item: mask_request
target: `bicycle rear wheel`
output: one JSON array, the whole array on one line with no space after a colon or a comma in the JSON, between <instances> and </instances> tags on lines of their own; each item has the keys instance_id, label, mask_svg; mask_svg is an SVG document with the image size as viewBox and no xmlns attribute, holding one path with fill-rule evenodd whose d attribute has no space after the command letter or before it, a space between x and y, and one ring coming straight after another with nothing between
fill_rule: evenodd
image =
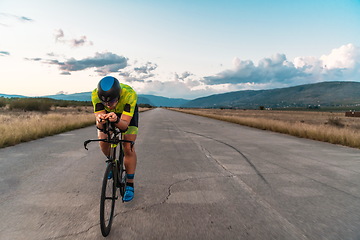
<instances>
[{"instance_id":1,"label":"bicycle rear wheel","mask_svg":"<svg viewBox=\"0 0 360 240\"><path fill-rule=\"evenodd\" d=\"M114 172L112 172L112 177L109 179L108 177L110 173L110 172L114 170L113 165L112 163L109 163L107 167L104 175L101 194L100 209L100 223L102 235L105 237L110 233L112 223L114 214L115 201L117 197L116 196L116 184L114 180Z\"/></svg>"}]
</instances>

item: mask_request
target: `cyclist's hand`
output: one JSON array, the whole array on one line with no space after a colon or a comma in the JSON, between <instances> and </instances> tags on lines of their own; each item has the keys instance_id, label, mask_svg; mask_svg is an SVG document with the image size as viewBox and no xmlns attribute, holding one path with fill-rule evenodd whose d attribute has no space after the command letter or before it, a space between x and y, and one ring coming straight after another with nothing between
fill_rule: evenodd
<instances>
[{"instance_id":1,"label":"cyclist's hand","mask_svg":"<svg viewBox=\"0 0 360 240\"><path fill-rule=\"evenodd\" d=\"M96 117L96 122L99 124L103 124L107 121L103 121L107 118L107 114L98 114Z\"/></svg>"},{"instance_id":2,"label":"cyclist's hand","mask_svg":"<svg viewBox=\"0 0 360 240\"><path fill-rule=\"evenodd\" d=\"M113 112L111 112L107 114L107 120L108 118L110 122L118 122L118 118L120 118Z\"/></svg>"}]
</instances>

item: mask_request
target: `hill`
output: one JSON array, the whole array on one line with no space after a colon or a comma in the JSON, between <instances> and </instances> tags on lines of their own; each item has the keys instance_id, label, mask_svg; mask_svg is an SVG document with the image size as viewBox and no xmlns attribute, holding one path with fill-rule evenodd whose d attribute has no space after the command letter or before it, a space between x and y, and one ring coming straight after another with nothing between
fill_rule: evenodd
<instances>
[{"instance_id":1,"label":"hill","mask_svg":"<svg viewBox=\"0 0 360 240\"><path fill-rule=\"evenodd\" d=\"M3 94L0 94L0 97L11 98L26 98L26 96L18 95Z\"/></svg>"},{"instance_id":2,"label":"hill","mask_svg":"<svg viewBox=\"0 0 360 240\"><path fill-rule=\"evenodd\" d=\"M195 99L186 103L181 107L204 108L217 108L224 107L247 108L251 108L255 109L261 106L272 108L301 107L306 107L310 105L315 106L339 106L360 104L360 82L323 82L321 83L309 84L292 87L267 90L247 90L213 95L206 97Z\"/></svg>"},{"instance_id":3,"label":"hill","mask_svg":"<svg viewBox=\"0 0 360 240\"><path fill-rule=\"evenodd\" d=\"M182 99L178 98L168 98L159 96L151 95L146 95L140 94L138 97L138 102L141 103L145 103L145 101L149 101L151 106L156 106L161 107L159 106L166 107L179 107L187 103L189 100Z\"/></svg>"},{"instance_id":4,"label":"hill","mask_svg":"<svg viewBox=\"0 0 360 240\"><path fill-rule=\"evenodd\" d=\"M360 106L360 82L344 82L339 81L335 82L326 82L302 85L292 87L266 90L246 90L213 95L192 100L188 100L176 98L168 98L159 96L140 94L138 96L138 104L149 104L153 106L199 108L245 108L256 109L262 106L272 108L306 107L310 106L352 106L356 105ZM91 92L84 92L82 93L41 96L54 99L78 101L91 101ZM0 97L5 97L9 98L16 97L27 97L25 96L0 94Z\"/></svg>"},{"instance_id":5,"label":"hill","mask_svg":"<svg viewBox=\"0 0 360 240\"><path fill-rule=\"evenodd\" d=\"M50 95L44 96L42 97L49 98L60 100L78 101L91 101L91 92L84 92L80 93L68 94L64 94Z\"/></svg>"},{"instance_id":6,"label":"hill","mask_svg":"<svg viewBox=\"0 0 360 240\"><path fill-rule=\"evenodd\" d=\"M189 100L182 99L178 98L168 98L159 96L151 95L147 95L139 94L138 97L138 104L149 104L153 106L159 107L163 106L164 107L179 107L188 102ZM49 98L58 100L79 101L91 101L91 92L81 92L83 93L65 94L60 94L52 95L40 96L44 98ZM17 95L0 94L0 97L11 98L27 98L27 96Z\"/></svg>"}]
</instances>

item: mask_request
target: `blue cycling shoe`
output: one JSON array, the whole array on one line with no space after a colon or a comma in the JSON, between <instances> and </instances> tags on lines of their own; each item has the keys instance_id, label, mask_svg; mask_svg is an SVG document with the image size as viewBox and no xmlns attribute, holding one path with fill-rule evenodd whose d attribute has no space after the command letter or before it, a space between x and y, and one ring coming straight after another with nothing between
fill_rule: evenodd
<instances>
[{"instance_id":1,"label":"blue cycling shoe","mask_svg":"<svg viewBox=\"0 0 360 240\"><path fill-rule=\"evenodd\" d=\"M134 197L134 188L130 186L126 186L125 193L123 199L124 202L128 202L132 200Z\"/></svg>"}]
</instances>

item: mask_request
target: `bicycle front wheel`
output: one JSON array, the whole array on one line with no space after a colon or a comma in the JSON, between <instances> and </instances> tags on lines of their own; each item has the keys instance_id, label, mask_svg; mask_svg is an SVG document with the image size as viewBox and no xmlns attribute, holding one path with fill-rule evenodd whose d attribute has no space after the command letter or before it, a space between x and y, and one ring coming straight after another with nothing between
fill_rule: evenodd
<instances>
[{"instance_id":1,"label":"bicycle front wheel","mask_svg":"<svg viewBox=\"0 0 360 240\"><path fill-rule=\"evenodd\" d=\"M126 185L127 177L126 171L124 167L123 163L121 163L119 169L119 177L120 185L119 183L120 194L122 198L124 197Z\"/></svg>"},{"instance_id":2,"label":"bicycle front wheel","mask_svg":"<svg viewBox=\"0 0 360 240\"><path fill-rule=\"evenodd\" d=\"M116 197L116 184L114 180L113 164L109 163L107 167L104 175L101 194L100 209L100 223L102 235L105 237L110 233L112 223L114 214L114 210Z\"/></svg>"}]
</instances>

